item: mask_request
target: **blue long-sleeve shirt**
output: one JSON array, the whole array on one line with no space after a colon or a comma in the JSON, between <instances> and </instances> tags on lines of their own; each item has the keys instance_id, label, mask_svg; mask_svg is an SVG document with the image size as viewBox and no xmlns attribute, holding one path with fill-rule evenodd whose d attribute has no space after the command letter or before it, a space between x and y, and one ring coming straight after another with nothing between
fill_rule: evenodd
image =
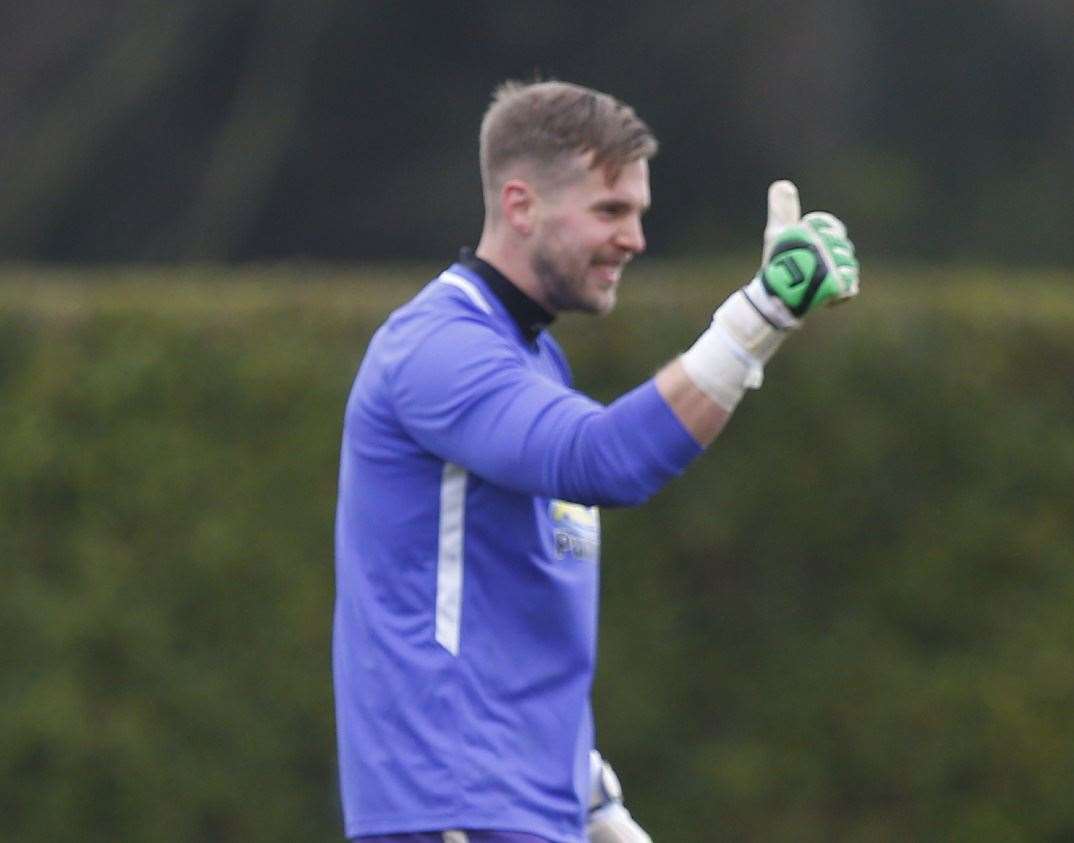
<instances>
[{"instance_id":1,"label":"blue long-sleeve shirt","mask_svg":"<svg viewBox=\"0 0 1074 843\"><path fill-rule=\"evenodd\" d=\"M550 334L522 326L501 298L476 262L456 263L386 321L370 343L347 404L342 445L336 532L337 593L333 652L342 795L347 836L458 828L524 831L565 843L583 842L589 756L593 741L589 694L595 659L599 548L599 505L639 504L684 468L701 450L673 414L650 380L606 408L573 390L566 358Z\"/></svg>"}]
</instances>

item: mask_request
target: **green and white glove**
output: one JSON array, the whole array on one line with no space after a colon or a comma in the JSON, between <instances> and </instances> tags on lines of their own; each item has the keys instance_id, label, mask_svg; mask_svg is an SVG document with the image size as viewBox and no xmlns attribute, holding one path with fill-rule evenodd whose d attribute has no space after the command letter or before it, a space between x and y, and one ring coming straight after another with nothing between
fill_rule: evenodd
<instances>
[{"instance_id":1,"label":"green and white glove","mask_svg":"<svg viewBox=\"0 0 1074 843\"><path fill-rule=\"evenodd\" d=\"M762 263L757 275L745 286L731 295L715 313L710 327L680 359L688 375L699 388L729 412L737 406L747 388L759 388L763 381L763 368L791 330L800 327L800 317L821 304L843 301L857 295L859 287L859 266L843 223L827 212L813 212L801 218L798 191L790 181L777 181L770 186Z\"/></svg>"},{"instance_id":2,"label":"green and white glove","mask_svg":"<svg viewBox=\"0 0 1074 843\"><path fill-rule=\"evenodd\" d=\"M842 301L859 294L859 266L843 223L828 212L812 212L801 218L797 188L790 181L777 181L770 186L768 197L768 219L765 230L762 263L757 276L745 289L747 297L765 315L774 315L777 328L797 327L797 319L821 304ZM777 300L769 305L762 293Z\"/></svg>"}]
</instances>

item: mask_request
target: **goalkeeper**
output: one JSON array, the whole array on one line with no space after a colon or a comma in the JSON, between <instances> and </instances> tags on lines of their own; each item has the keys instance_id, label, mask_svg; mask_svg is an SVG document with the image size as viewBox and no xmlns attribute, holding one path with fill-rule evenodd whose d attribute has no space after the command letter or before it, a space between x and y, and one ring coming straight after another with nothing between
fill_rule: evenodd
<instances>
[{"instance_id":1,"label":"goalkeeper","mask_svg":"<svg viewBox=\"0 0 1074 843\"><path fill-rule=\"evenodd\" d=\"M607 95L564 82L507 83L498 89L480 127L480 162L486 214L480 242L389 317L369 344L345 409L336 527L336 597L333 655L341 787L346 837L368 843L643 843L649 839L623 806L615 776L595 751L589 696L595 661L600 538L598 507L639 505L687 467L717 436L747 389L760 387L764 366L811 309L857 294L858 266L842 223L826 213L800 215L797 191L788 181L772 184L761 268L757 276L723 302L696 343L650 379L606 407L573 390L568 363L547 328L561 312L609 313L615 303L624 267L645 248L641 219L650 204L648 162L658 147L650 131L631 109Z\"/></svg>"}]
</instances>

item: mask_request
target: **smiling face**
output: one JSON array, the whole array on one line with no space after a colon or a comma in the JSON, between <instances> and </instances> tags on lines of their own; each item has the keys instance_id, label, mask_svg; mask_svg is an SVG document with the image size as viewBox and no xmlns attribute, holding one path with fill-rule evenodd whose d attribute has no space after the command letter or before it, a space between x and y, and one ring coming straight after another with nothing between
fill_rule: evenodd
<instances>
[{"instance_id":1,"label":"smiling face","mask_svg":"<svg viewBox=\"0 0 1074 843\"><path fill-rule=\"evenodd\" d=\"M645 248L641 219L650 204L648 164L645 158L626 163L610 184L604 167L586 167L588 156L578 156L580 176L552 189L538 192L534 209L534 223L530 241L530 265L539 287L541 303L551 312L576 311L604 315L615 306L618 285L625 265Z\"/></svg>"}]
</instances>

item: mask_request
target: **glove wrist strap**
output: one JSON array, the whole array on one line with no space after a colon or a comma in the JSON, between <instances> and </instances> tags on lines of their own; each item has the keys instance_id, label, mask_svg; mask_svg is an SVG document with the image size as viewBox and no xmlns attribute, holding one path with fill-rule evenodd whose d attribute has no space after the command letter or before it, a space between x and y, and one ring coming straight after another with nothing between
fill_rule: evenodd
<instances>
[{"instance_id":1,"label":"glove wrist strap","mask_svg":"<svg viewBox=\"0 0 1074 843\"><path fill-rule=\"evenodd\" d=\"M727 411L732 413L747 389L757 389L763 384L763 367L786 338L788 330L795 328L800 324L783 305L784 314L775 304L775 300L765 292L758 278L731 295L715 312L710 326L680 358L685 371L695 385Z\"/></svg>"}]
</instances>

